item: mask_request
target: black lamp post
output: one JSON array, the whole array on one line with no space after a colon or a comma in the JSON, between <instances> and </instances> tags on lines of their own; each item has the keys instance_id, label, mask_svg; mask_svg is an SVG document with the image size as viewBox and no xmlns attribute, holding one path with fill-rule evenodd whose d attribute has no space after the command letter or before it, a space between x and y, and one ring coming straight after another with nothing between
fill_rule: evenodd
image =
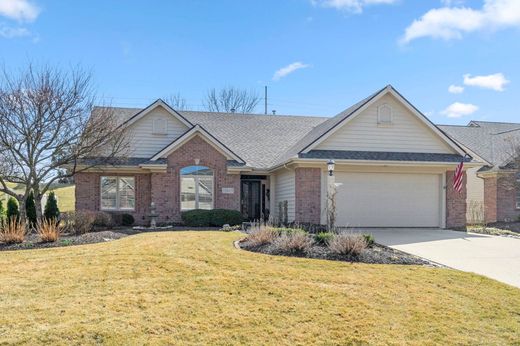
<instances>
[{"instance_id":1,"label":"black lamp post","mask_svg":"<svg viewBox=\"0 0 520 346\"><path fill-rule=\"evenodd\" d=\"M335 165L335 161L331 159L327 162L327 164L329 175L329 176L333 176L334 169Z\"/></svg>"}]
</instances>

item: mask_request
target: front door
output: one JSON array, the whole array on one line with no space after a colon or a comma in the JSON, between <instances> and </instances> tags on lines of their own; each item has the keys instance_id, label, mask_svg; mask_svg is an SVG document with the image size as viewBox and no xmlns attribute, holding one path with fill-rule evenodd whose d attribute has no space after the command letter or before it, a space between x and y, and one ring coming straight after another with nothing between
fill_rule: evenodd
<instances>
[{"instance_id":1,"label":"front door","mask_svg":"<svg viewBox=\"0 0 520 346\"><path fill-rule=\"evenodd\" d=\"M241 211L243 216L248 220L260 220L261 216L261 181L255 181L241 180Z\"/></svg>"}]
</instances>

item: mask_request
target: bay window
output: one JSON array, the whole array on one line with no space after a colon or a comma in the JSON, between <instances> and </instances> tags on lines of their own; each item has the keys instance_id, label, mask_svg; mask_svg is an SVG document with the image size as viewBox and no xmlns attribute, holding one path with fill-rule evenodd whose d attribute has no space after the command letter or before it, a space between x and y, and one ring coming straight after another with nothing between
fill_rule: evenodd
<instances>
[{"instance_id":1,"label":"bay window","mask_svg":"<svg viewBox=\"0 0 520 346\"><path fill-rule=\"evenodd\" d=\"M210 168L203 166L189 166L181 169L180 172L180 192L181 210L204 209L213 209L213 172Z\"/></svg>"},{"instance_id":2,"label":"bay window","mask_svg":"<svg viewBox=\"0 0 520 346\"><path fill-rule=\"evenodd\" d=\"M101 187L101 210L135 210L135 177L117 177L103 176L100 183Z\"/></svg>"}]
</instances>

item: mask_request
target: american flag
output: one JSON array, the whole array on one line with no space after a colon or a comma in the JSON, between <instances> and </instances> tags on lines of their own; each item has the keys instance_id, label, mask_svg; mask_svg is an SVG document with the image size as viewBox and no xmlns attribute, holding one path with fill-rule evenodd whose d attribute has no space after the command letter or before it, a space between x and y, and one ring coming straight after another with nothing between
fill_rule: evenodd
<instances>
[{"instance_id":1,"label":"american flag","mask_svg":"<svg viewBox=\"0 0 520 346\"><path fill-rule=\"evenodd\" d=\"M462 191L463 177L463 168L464 164L463 159L457 167L454 174L453 187L456 191L460 193Z\"/></svg>"}]
</instances>

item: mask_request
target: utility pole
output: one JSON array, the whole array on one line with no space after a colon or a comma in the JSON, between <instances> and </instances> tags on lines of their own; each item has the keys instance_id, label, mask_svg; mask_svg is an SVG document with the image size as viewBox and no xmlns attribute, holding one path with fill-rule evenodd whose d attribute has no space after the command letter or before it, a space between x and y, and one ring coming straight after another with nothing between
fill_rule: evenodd
<instances>
[{"instance_id":1,"label":"utility pole","mask_svg":"<svg viewBox=\"0 0 520 346\"><path fill-rule=\"evenodd\" d=\"M266 116L268 112L267 107L267 86L265 86L265 94L264 98L265 108L265 114Z\"/></svg>"}]
</instances>

